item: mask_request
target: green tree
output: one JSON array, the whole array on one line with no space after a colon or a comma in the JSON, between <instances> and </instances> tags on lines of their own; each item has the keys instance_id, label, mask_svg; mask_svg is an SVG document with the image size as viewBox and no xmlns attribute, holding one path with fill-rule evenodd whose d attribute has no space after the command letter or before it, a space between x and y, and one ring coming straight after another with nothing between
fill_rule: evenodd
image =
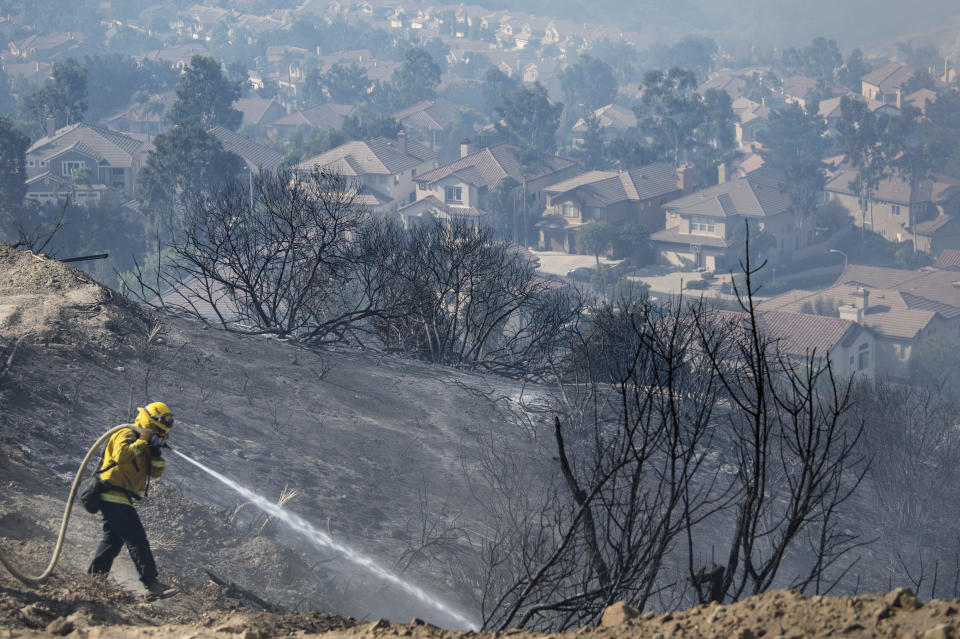
<instances>
[{"instance_id":1,"label":"green tree","mask_svg":"<svg viewBox=\"0 0 960 639\"><path fill-rule=\"evenodd\" d=\"M829 40L823 37L816 37L803 53L803 70L805 74L816 79L830 81L834 79L836 72L842 65L843 61L841 53L835 40Z\"/></svg>"},{"instance_id":2,"label":"green tree","mask_svg":"<svg viewBox=\"0 0 960 639\"><path fill-rule=\"evenodd\" d=\"M507 96L514 94L522 88L520 82L505 73L497 67L491 66L484 75L481 89L484 96L484 100L487 113L492 116L497 114L497 108Z\"/></svg>"},{"instance_id":3,"label":"green tree","mask_svg":"<svg viewBox=\"0 0 960 639\"><path fill-rule=\"evenodd\" d=\"M16 98L13 94L9 76L5 70L0 69L0 116L6 116L14 114L17 109L17 103Z\"/></svg>"},{"instance_id":4,"label":"green tree","mask_svg":"<svg viewBox=\"0 0 960 639\"><path fill-rule=\"evenodd\" d=\"M366 140L381 136L396 139L403 127L394 118L380 114L366 114L362 112L345 117L341 129L346 140Z\"/></svg>"},{"instance_id":5,"label":"green tree","mask_svg":"<svg viewBox=\"0 0 960 639\"><path fill-rule=\"evenodd\" d=\"M139 175L137 197L144 207L155 214L166 214L186 208L196 197L212 186L235 177L243 169L243 162L238 156L224 150L222 144L194 121L184 120L165 133L154 138L154 149L149 155Z\"/></svg>"},{"instance_id":6,"label":"green tree","mask_svg":"<svg viewBox=\"0 0 960 639\"><path fill-rule=\"evenodd\" d=\"M488 224L499 238L512 240L517 243L521 235L518 217L522 209L524 193L522 185L510 176L506 176L487 192L485 207L488 214Z\"/></svg>"},{"instance_id":7,"label":"green tree","mask_svg":"<svg viewBox=\"0 0 960 639\"><path fill-rule=\"evenodd\" d=\"M86 116L89 121L95 122L102 118L126 107L135 93L143 91L151 94L174 88L179 78L179 72L166 64L159 65L146 60L139 62L134 58L117 54L85 56L83 64L87 79L89 108Z\"/></svg>"},{"instance_id":8,"label":"green tree","mask_svg":"<svg viewBox=\"0 0 960 639\"><path fill-rule=\"evenodd\" d=\"M784 177L781 188L787 196L798 221L802 236L813 221L812 217L819 203L819 198L825 184L824 164L821 160L826 149L826 142L823 137L826 127L824 121L816 112L805 112L798 104L787 104L783 108L775 110L769 115L770 127L759 137L764 146L761 154L766 165L779 171Z\"/></svg>"},{"instance_id":9,"label":"green tree","mask_svg":"<svg viewBox=\"0 0 960 639\"><path fill-rule=\"evenodd\" d=\"M579 117L600 107L612 103L616 97L618 89L617 82L609 65L601 59L584 55L574 64L569 66L560 73L560 81L566 106L570 110L574 117Z\"/></svg>"},{"instance_id":10,"label":"green tree","mask_svg":"<svg viewBox=\"0 0 960 639\"><path fill-rule=\"evenodd\" d=\"M168 121L175 124L185 120L192 120L205 129L219 125L232 130L238 129L242 121L242 113L231 105L241 96L241 82L231 81L223 75L220 65L214 58L194 55L184 73L176 90L176 99L167 116Z\"/></svg>"},{"instance_id":11,"label":"green tree","mask_svg":"<svg viewBox=\"0 0 960 639\"><path fill-rule=\"evenodd\" d=\"M599 272L600 266L599 256L607 251L616 237L616 230L611 224L601 221L591 221L580 228L577 234L577 245L579 249L587 254L591 254L595 256L596 264Z\"/></svg>"},{"instance_id":12,"label":"green tree","mask_svg":"<svg viewBox=\"0 0 960 639\"><path fill-rule=\"evenodd\" d=\"M21 107L21 119L25 127L42 135L45 131L47 117L53 117L57 129L81 121L88 107L87 98L87 72L75 60L69 58L63 61L55 63L52 72L52 78L47 79L43 87L24 98Z\"/></svg>"},{"instance_id":13,"label":"green tree","mask_svg":"<svg viewBox=\"0 0 960 639\"><path fill-rule=\"evenodd\" d=\"M644 77L644 94L641 104L634 107L640 130L651 141L654 152L661 158L678 166L684 161L690 161L703 167L701 173L712 173L711 167L719 158L732 151L734 144L734 117L730 96L723 91L709 88L703 95L696 92L696 76L690 71L675 67L667 71L656 70L647 72Z\"/></svg>"},{"instance_id":14,"label":"green tree","mask_svg":"<svg viewBox=\"0 0 960 639\"><path fill-rule=\"evenodd\" d=\"M850 186L858 195L862 230L864 226L872 197L881 180L888 175L892 157L897 152L896 145L890 143L888 134L891 124L889 117L882 114L878 115L871 111L864 102L844 96L841 101L841 118L837 126L844 152L848 160L857 170L856 178L852 180Z\"/></svg>"},{"instance_id":15,"label":"green tree","mask_svg":"<svg viewBox=\"0 0 960 639\"><path fill-rule=\"evenodd\" d=\"M600 124L599 118L593 113L588 113L584 118L586 127L583 133L583 142L575 147L571 155L582 167L588 170L601 170L607 168L608 157L605 151L605 133Z\"/></svg>"},{"instance_id":16,"label":"green tree","mask_svg":"<svg viewBox=\"0 0 960 639\"><path fill-rule=\"evenodd\" d=\"M319 82L329 97L330 102L341 104L354 104L364 99L372 83L367 76L366 69L356 62L348 64L335 64L320 76Z\"/></svg>"},{"instance_id":17,"label":"green tree","mask_svg":"<svg viewBox=\"0 0 960 639\"><path fill-rule=\"evenodd\" d=\"M504 96L496 109L497 115L496 129L500 134L522 146L532 148L542 155L552 155L556 149L556 137L563 105L550 103L546 89L538 82L531 87L524 87L511 94Z\"/></svg>"},{"instance_id":18,"label":"green tree","mask_svg":"<svg viewBox=\"0 0 960 639\"><path fill-rule=\"evenodd\" d=\"M30 145L30 139L14 128L11 120L6 117L0 117L0 227L9 229L15 212L23 206L26 190L25 152Z\"/></svg>"},{"instance_id":19,"label":"green tree","mask_svg":"<svg viewBox=\"0 0 960 639\"><path fill-rule=\"evenodd\" d=\"M401 108L425 100L432 99L436 95L435 91L440 82L441 70L427 50L420 47L414 47L407 50L404 56L404 60L400 67L394 71L391 81L397 92Z\"/></svg>"},{"instance_id":20,"label":"green tree","mask_svg":"<svg viewBox=\"0 0 960 639\"><path fill-rule=\"evenodd\" d=\"M842 67L838 71L838 78L841 83L848 88L857 93L861 91L862 85L861 78L868 73L870 69L866 62L863 52L859 48L855 48L848 56Z\"/></svg>"}]
</instances>

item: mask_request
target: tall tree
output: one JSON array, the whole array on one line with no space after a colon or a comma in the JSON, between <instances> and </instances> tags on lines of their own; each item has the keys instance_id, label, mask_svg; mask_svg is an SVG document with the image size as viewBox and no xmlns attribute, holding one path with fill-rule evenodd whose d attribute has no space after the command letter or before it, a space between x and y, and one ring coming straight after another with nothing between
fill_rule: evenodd
<instances>
[{"instance_id":1,"label":"tall tree","mask_svg":"<svg viewBox=\"0 0 960 639\"><path fill-rule=\"evenodd\" d=\"M863 52L859 48L855 48L848 56L842 67L838 71L838 78L843 85L852 90L859 93L861 89L861 77L869 73L870 69L867 65Z\"/></svg>"},{"instance_id":2,"label":"tall tree","mask_svg":"<svg viewBox=\"0 0 960 639\"><path fill-rule=\"evenodd\" d=\"M715 173L716 162L725 160L734 148L734 116L730 97L724 90L710 89L702 94L696 93L696 77L691 71L675 67L665 72L657 70L647 72L644 77L644 93L642 103L634 108L641 132L651 140L654 152L662 159L678 166L684 162L692 162L703 181L710 181Z\"/></svg>"},{"instance_id":3,"label":"tall tree","mask_svg":"<svg viewBox=\"0 0 960 639\"><path fill-rule=\"evenodd\" d=\"M600 124L599 118L593 113L588 113L583 119L586 127L583 133L583 140L573 151L571 155L582 167L588 170L601 170L606 168L607 158L605 151L605 133Z\"/></svg>"},{"instance_id":4,"label":"tall tree","mask_svg":"<svg viewBox=\"0 0 960 639\"><path fill-rule=\"evenodd\" d=\"M498 120L496 124L497 131L506 137L523 146L534 149L541 154L552 155L556 149L556 133L559 125L563 104L550 104L546 89L538 82L531 87L524 87L517 91L504 97L496 109Z\"/></svg>"},{"instance_id":5,"label":"tall tree","mask_svg":"<svg viewBox=\"0 0 960 639\"><path fill-rule=\"evenodd\" d=\"M15 211L23 205L26 192L26 186L25 153L30 144L30 140L16 129L10 119L6 117L0 117L0 227L9 228L9 224Z\"/></svg>"},{"instance_id":6,"label":"tall tree","mask_svg":"<svg viewBox=\"0 0 960 639\"><path fill-rule=\"evenodd\" d=\"M618 87L611 68L607 63L600 59L584 54L577 62L560 73L560 80L566 106L576 118L602 106L612 103L616 97Z\"/></svg>"},{"instance_id":7,"label":"tall tree","mask_svg":"<svg viewBox=\"0 0 960 639\"><path fill-rule=\"evenodd\" d=\"M404 60L400 67L394 71L391 81L397 91L400 106L406 106L435 97L435 91L440 82L441 70L430 54L425 48L414 47L407 50L404 56Z\"/></svg>"},{"instance_id":8,"label":"tall tree","mask_svg":"<svg viewBox=\"0 0 960 639\"><path fill-rule=\"evenodd\" d=\"M766 165L781 172L784 178L783 187L803 233L817 208L819 195L825 184L824 165L821 159L826 149L826 142L823 136L826 127L823 120L816 111L806 112L797 104L793 103L773 111L770 116L770 127L759 137L764 146L761 154Z\"/></svg>"},{"instance_id":9,"label":"tall tree","mask_svg":"<svg viewBox=\"0 0 960 639\"><path fill-rule=\"evenodd\" d=\"M823 37L816 37L803 53L803 69L806 75L827 81L833 81L836 72L841 66L843 62L842 56L835 40L829 40Z\"/></svg>"},{"instance_id":10,"label":"tall tree","mask_svg":"<svg viewBox=\"0 0 960 639\"><path fill-rule=\"evenodd\" d=\"M841 101L841 118L837 126L844 152L848 161L857 169L857 176L849 185L858 195L862 230L866 222L872 197L881 180L888 175L891 159L897 151L887 138L890 127L890 118L883 114L877 115L868 108L865 102L844 96Z\"/></svg>"},{"instance_id":11,"label":"tall tree","mask_svg":"<svg viewBox=\"0 0 960 639\"><path fill-rule=\"evenodd\" d=\"M513 94L521 89L521 83L515 78L511 77L495 66L491 66L484 75L481 89L484 96L485 107L487 111L491 116L496 114L496 110L506 96Z\"/></svg>"},{"instance_id":12,"label":"tall tree","mask_svg":"<svg viewBox=\"0 0 960 639\"><path fill-rule=\"evenodd\" d=\"M206 129L218 125L233 130L238 129L242 121L242 113L231 105L241 96L241 83L227 79L222 73L220 65L214 58L194 55L184 73L176 90L176 99L169 112L167 117L170 122L175 124L184 120L192 120Z\"/></svg>"},{"instance_id":13,"label":"tall tree","mask_svg":"<svg viewBox=\"0 0 960 639\"><path fill-rule=\"evenodd\" d=\"M335 64L318 78L319 83L331 102L341 104L354 104L364 99L372 83L367 76L367 70L355 61L348 64Z\"/></svg>"},{"instance_id":14,"label":"tall tree","mask_svg":"<svg viewBox=\"0 0 960 639\"><path fill-rule=\"evenodd\" d=\"M69 58L63 61L55 63L52 70L52 78L48 79L39 90L25 97L21 105L21 118L25 127L42 135L45 129L47 117L53 117L57 129L81 121L88 107L87 96L87 72L75 60Z\"/></svg>"},{"instance_id":15,"label":"tall tree","mask_svg":"<svg viewBox=\"0 0 960 639\"><path fill-rule=\"evenodd\" d=\"M153 213L162 215L184 210L202 193L215 185L232 179L242 170L243 162L238 156L224 150L222 144L193 120L183 120L165 133L154 138L154 147L140 173L138 180L138 198L145 207Z\"/></svg>"},{"instance_id":16,"label":"tall tree","mask_svg":"<svg viewBox=\"0 0 960 639\"><path fill-rule=\"evenodd\" d=\"M83 65L87 76L89 110L87 114L89 121L97 121L101 118L126 107L134 93L141 91L156 93L173 88L179 79L179 73L168 65L157 65L148 61L139 62L135 59L117 54L86 56Z\"/></svg>"}]
</instances>

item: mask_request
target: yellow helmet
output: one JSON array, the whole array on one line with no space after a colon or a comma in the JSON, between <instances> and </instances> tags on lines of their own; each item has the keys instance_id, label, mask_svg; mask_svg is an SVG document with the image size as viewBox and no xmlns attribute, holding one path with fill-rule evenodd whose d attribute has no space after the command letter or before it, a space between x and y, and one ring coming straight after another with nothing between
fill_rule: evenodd
<instances>
[{"instance_id":1,"label":"yellow helmet","mask_svg":"<svg viewBox=\"0 0 960 639\"><path fill-rule=\"evenodd\" d=\"M139 409L147 416L150 425L156 427L166 434L168 430L174 424L174 417L168 406L165 403L157 401L149 404L144 408Z\"/></svg>"}]
</instances>

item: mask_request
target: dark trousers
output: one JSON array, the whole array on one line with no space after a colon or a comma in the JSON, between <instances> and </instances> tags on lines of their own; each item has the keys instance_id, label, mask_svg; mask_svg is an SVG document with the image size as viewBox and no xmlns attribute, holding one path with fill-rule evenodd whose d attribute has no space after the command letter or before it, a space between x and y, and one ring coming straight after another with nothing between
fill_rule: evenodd
<instances>
[{"instance_id":1,"label":"dark trousers","mask_svg":"<svg viewBox=\"0 0 960 639\"><path fill-rule=\"evenodd\" d=\"M136 511L132 506L103 501L101 507L103 526L103 537L98 547L94 558L88 569L88 574L107 574L120 551L121 547L125 544L142 582L148 586L157 579L157 571L154 560L144 528Z\"/></svg>"}]
</instances>

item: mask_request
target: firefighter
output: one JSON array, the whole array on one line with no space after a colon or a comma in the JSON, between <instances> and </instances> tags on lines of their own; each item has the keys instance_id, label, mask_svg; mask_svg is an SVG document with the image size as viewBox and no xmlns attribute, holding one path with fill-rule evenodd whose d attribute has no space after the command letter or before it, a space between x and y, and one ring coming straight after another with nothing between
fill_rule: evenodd
<instances>
[{"instance_id":1,"label":"firefighter","mask_svg":"<svg viewBox=\"0 0 960 639\"><path fill-rule=\"evenodd\" d=\"M144 587L154 597L165 597L175 595L178 590L158 581L156 566L145 531L133 503L147 487L150 478L160 478L166 465L162 455L162 446L174 422L173 414L164 402L154 402L139 410L134 424L115 433L107 443L100 472L102 482L101 505L103 536L88 570L89 575L107 574L122 546L126 545Z\"/></svg>"}]
</instances>

